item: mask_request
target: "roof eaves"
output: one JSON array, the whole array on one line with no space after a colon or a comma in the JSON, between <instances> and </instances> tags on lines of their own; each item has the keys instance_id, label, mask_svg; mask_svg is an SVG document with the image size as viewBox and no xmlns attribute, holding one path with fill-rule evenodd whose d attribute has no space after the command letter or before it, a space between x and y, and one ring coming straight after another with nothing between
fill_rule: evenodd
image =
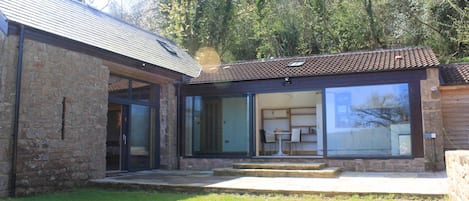
<instances>
[{"instance_id":1,"label":"roof eaves","mask_svg":"<svg viewBox=\"0 0 469 201\"><path fill-rule=\"evenodd\" d=\"M285 77L309 77L363 73L383 72L392 71L406 71L438 67L439 63L430 47L410 47L406 48L372 51L341 53L334 54L272 59L259 61L259 60L226 64L222 64L222 66L232 65L233 72L238 72L237 76L233 78L228 78L221 76L221 74L213 76L203 72L203 78L191 80L190 84L226 82L254 80L273 79ZM301 59L307 60L304 66L296 68L281 68L282 65L286 65L290 61L300 60ZM319 62L318 66L337 66L329 69L305 69L309 68L313 68L315 62ZM411 60L394 61L398 55L411 58ZM253 75L244 73L250 70L245 67L252 67L254 71ZM345 60L349 62L337 62L337 60ZM412 61L412 59L417 59L420 61ZM273 72L267 68L272 67ZM371 63L366 60L371 60ZM346 64L352 62L353 64Z\"/></svg>"},{"instance_id":2,"label":"roof eaves","mask_svg":"<svg viewBox=\"0 0 469 201\"><path fill-rule=\"evenodd\" d=\"M267 80L282 79L286 77L294 78L309 77L317 77L330 76L349 75L356 74L377 73L390 72L405 71L409 71L422 69L426 69L428 67L423 67L419 68L405 69L400 69L373 71L361 71L339 72L330 72L318 74L310 75L280 75L268 77L249 78L243 79L219 79L207 81L206 80L198 81L190 81L186 83L190 85L205 84L228 83L233 82L252 81L263 80ZM429 67L433 67L435 66L431 66Z\"/></svg>"}]
</instances>

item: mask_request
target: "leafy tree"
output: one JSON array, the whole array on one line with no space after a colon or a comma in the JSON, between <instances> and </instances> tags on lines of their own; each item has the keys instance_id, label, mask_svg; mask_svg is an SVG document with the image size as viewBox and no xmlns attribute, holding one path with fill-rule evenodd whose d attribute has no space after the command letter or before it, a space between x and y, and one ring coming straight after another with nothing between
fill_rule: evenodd
<instances>
[{"instance_id":1,"label":"leafy tree","mask_svg":"<svg viewBox=\"0 0 469 201\"><path fill-rule=\"evenodd\" d=\"M259 38L255 37L255 31L254 27L257 19L256 6L253 0L241 0L233 2L233 15L231 19L226 26L228 30L225 39L224 51L220 54L224 62L231 62L241 60L252 59L256 58L257 53L256 49L260 44Z\"/></svg>"},{"instance_id":2,"label":"leafy tree","mask_svg":"<svg viewBox=\"0 0 469 201\"><path fill-rule=\"evenodd\" d=\"M129 10L124 10L116 0L108 0L105 9L114 15L144 28L163 35L173 40L194 56L201 50L215 51L220 57L222 62L228 62L261 58L281 57L340 52L370 49L430 45L442 60L450 59L454 57L464 57L469 55L469 22L467 0L302 0L144 0L140 0ZM90 3L96 0L83 0Z\"/></svg>"}]
</instances>

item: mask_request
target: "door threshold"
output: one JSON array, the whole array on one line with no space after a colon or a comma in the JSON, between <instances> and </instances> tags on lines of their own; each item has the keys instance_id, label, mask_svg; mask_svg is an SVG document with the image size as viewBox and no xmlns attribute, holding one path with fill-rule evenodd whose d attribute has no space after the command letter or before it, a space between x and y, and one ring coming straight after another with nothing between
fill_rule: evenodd
<instances>
[{"instance_id":1,"label":"door threshold","mask_svg":"<svg viewBox=\"0 0 469 201\"><path fill-rule=\"evenodd\" d=\"M124 173L128 173L128 171L122 170L110 170L105 172L107 178L108 177L112 177L119 176Z\"/></svg>"},{"instance_id":2,"label":"door threshold","mask_svg":"<svg viewBox=\"0 0 469 201\"><path fill-rule=\"evenodd\" d=\"M325 157L321 156L299 156L281 155L274 155L270 156L254 156L251 158L256 159L279 159L277 158L286 159L322 159Z\"/></svg>"}]
</instances>

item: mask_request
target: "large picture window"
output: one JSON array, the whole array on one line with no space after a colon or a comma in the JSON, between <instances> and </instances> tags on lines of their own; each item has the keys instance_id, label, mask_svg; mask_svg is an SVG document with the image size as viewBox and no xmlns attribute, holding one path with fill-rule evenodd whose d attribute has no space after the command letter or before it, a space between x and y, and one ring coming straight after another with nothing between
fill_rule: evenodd
<instances>
[{"instance_id":1,"label":"large picture window","mask_svg":"<svg viewBox=\"0 0 469 201\"><path fill-rule=\"evenodd\" d=\"M185 98L185 156L208 155L248 155L249 151L249 124L250 120L249 115L249 99L247 96L227 97L213 97L191 96Z\"/></svg>"},{"instance_id":2,"label":"large picture window","mask_svg":"<svg viewBox=\"0 0 469 201\"><path fill-rule=\"evenodd\" d=\"M409 96L408 84L389 84L385 85L377 85L348 87L326 88L326 107L327 151L328 156L402 156L411 155L411 140Z\"/></svg>"}]
</instances>

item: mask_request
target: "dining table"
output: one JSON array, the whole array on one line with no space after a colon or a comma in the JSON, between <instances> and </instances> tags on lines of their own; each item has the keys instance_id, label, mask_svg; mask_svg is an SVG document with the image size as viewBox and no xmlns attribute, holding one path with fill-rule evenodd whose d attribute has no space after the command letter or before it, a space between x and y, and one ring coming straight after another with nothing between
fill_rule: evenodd
<instances>
[{"instance_id":1,"label":"dining table","mask_svg":"<svg viewBox=\"0 0 469 201\"><path fill-rule=\"evenodd\" d=\"M283 137L287 136L287 139L291 134L291 132L290 131L282 130L274 130L274 136L275 134L277 141L278 139L279 146L278 144L278 149L277 153L273 154L275 156L282 156L289 155L284 153L283 154L282 147L282 141Z\"/></svg>"}]
</instances>

